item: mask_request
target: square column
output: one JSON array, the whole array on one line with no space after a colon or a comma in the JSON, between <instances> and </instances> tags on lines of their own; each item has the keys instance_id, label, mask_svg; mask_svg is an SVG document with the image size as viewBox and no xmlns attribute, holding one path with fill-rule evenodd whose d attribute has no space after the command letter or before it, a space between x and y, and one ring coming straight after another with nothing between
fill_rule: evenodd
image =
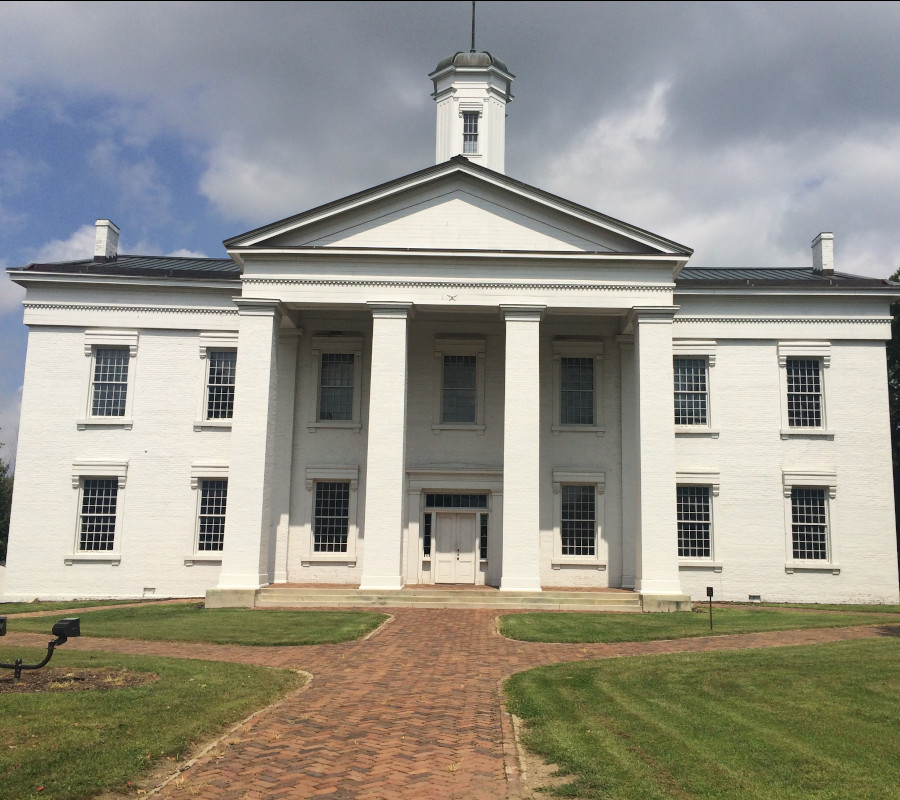
<instances>
[{"instance_id":1,"label":"square column","mask_svg":"<svg viewBox=\"0 0 900 800\"><path fill-rule=\"evenodd\" d=\"M636 389L637 393L637 451L638 455L637 546L635 588L643 595L682 595L677 553L676 498L672 326L676 306L634 308ZM628 451L623 442L623 455Z\"/></svg>"},{"instance_id":2,"label":"square column","mask_svg":"<svg viewBox=\"0 0 900 800\"><path fill-rule=\"evenodd\" d=\"M639 465L637 415L637 401L634 335L621 335L616 337L620 348L620 395L622 463L621 485L622 489L622 588L635 588L638 515L637 507L639 495Z\"/></svg>"},{"instance_id":3,"label":"square column","mask_svg":"<svg viewBox=\"0 0 900 800\"><path fill-rule=\"evenodd\" d=\"M278 335L283 309L278 300L234 298L239 314L238 356L236 370L224 546L219 583L219 589L256 589L270 583L269 556L273 535L271 503L275 446Z\"/></svg>"},{"instance_id":4,"label":"square column","mask_svg":"<svg viewBox=\"0 0 900 800\"><path fill-rule=\"evenodd\" d=\"M504 413L504 437L503 492L504 496L501 591L540 591L540 352L540 323L544 306L501 306L505 321L506 336Z\"/></svg>"},{"instance_id":5,"label":"square column","mask_svg":"<svg viewBox=\"0 0 900 800\"><path fill-rule=\"evenodd\" d=\"M403 582L401 571L404 504L407 373L407 322L412 303L370 303L373 323L368 425L364 544L361 589L394 590L402 588Z\"/></svg>"}]
</instances>

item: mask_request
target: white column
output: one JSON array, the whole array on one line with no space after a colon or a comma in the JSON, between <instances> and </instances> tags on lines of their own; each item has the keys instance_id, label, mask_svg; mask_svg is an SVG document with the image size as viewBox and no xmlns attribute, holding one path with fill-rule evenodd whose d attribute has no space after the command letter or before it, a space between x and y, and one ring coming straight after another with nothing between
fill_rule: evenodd
<instances>
[{"instance_id":1,"label":"white column","mask_svg":"<svg viewBox=\"0 0 900 800\"><path fill-rule=\"evenodd\" d=\"M635 588L643 594L664 595L681 595L677 550L672 325L676 307L634 308L634 328L636 337L635 358L637 389L637 427L639 460L638 537Z\"/></svg>"},{"instance_id":2,"label":"white column","mask_svg":"<svg viewBox=\"0 0 900 800\"><path fill-rule=\"evenodd\" d=\"M504 414L503 537L502 574L499 589L510 591L540 591L540 406L539 387L540 322L544 306L500 306L504 314L506 334Z\"/></svg>"},{"instance_id":3,"label":"white column","mask_svg":"<svg viewBox=\"0 0 900 800\"><path fill-rule=\"evenodd\" d=\"M275 529L275 545L270 552L269 570L273 575L273 583L287 582L287 557L290 522L291 491L293 483L293 438L295 423L296 383L298 348L302 330L295 329L283 333L280 338L278 354L277 409L278 407L275 452L275 471L273 477L273 513Z\"/></svg>"},{"instance_id":4,"label":"white column","mask_svg":"<svg viewBox=\"0 0 900 800\"><path fill-rule=\"evenodd\" d=\"M219 589L254 589L270 583L269 556L273 535L271 504L275 439L278 334L282 311L278 300L234 298L240 312L234 407L231 436L231 449L224 547Z\"/></svg>"},{"instance_id":5,"label":"white column","mask_svg":"<svg viewBox=\"0 0 900 800\"><path fill-rule=\"evenodd\" d=\"M401 571L405 465L407 362L407 321L411 308L411 303L370 303L373 322L367 453L364 544L361 589L401 589L403 582Z\"/></svg>"},{"instance_id":6,"label":"white column","mask_svg":"<svg viewBox=\"0 0 900 800\"><path fill-rule=\"evenodd\" d=\"M620 395L622 463L621 481L622 495L622 588L634 588L636 575L637 511L639 475L638 431L636 405L637 400L634 343L634 337L630 335L617 336L620 347Z\"/></svg>"}]
</instances>

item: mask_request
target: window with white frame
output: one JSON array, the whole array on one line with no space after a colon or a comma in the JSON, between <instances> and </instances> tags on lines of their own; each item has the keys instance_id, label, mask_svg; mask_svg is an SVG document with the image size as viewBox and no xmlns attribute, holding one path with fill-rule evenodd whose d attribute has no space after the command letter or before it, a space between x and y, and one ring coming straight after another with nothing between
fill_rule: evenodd
<instances>
[{"instance_id":1,"label":"window with white frame","mask_svg":"<svg viewBox=\"0 0 900 800\"><path fill-rule=\"evenodd\" d=\"M105 561L115 564L119 563L120 542L122 518L122 497L127 471L128 461L106 461L87 460L74 462L72 473L72 487L78 491L77 527L73 552L65 556L65 564L86 560Z\"/></svg>"},{"instance_id":2,"label":"window with white frame","mask_svg":"<svg viewBox=\"0 0 900 800\"><path fill-rule=\"evenodd\" d=\"M484 376L485 342L483 338L471 337L441 336L435 338L434 407L432 431L436 433L447 430L470 430L480 433L484 432Z\"/></svg>"},{"instance_id":3,"label":"window with white frame","mask_svg":"<svg viewBox=\"0 0 900 800\"><path fill-rule=\"evenodd\" d=\"M707 435L717 439L718 434L712 428L712 419L710 397L710 368L714 366L716 361L716 342L712 340L673 340L673 365L674 423L676 427L676 434L687 435Z\"/></svg>"},{"instance_id":4,"label":"window with white frame","mask_svg":"<svg viewBox=\"0 0 900 800\"><path fill-rule=\"evenodd\" d=\"M206 420L231 419L233 415L237 354L235 350L210 350L207 355Z\"/></svg>"},{"instance_id":5,"label":"window with white frame","mask_svg":"<svg viewBox=\"0 0 900 800\"><path fill-rule=\"evenodd\" d=\"M87 398L85 406L85 416L77 421L77 427L82 430L88 427L105 426L120 427L128 429L132 428L131 411L133 397L134 369L131 363L137 352L138 335L136 331L102 330L85 331L84 353L90 360Z\"/></svg>"},{"instance_id":6,"label":"window with white frame","mask_svg":"<svg viewBox=\"0 0 900 800\"><path fill-rule=\"evenodd\" d=\"M563 337L553 340L553 433L557 434L563 431L591 431L601 434L604 430L600 419L601 403L601 378L603 342L599 340Z\"/></svg>"},{"instance_id":7,"label":"window with white frame","mask_svg":"<svg viewBox=\"0 0 900 800\"><path fill-rule=\"evenodd\" d=\"M601 473L565 470L552 470L555 519L553 558L553 567L557 568L564 564L589 566L593 568L606 569L606 555L605 544L601 537L604 515L605 475Z\"/></svg>"},{"instance_id":8,"label":"window with white frame","mask_svg":"<svg viewBox=\"0 0 900 800\"><path fill-rule=\"evenodd\" d=\"M836 473L824 471L787 471L783 472L785 505L786 549L786 571L790 573L796 571L826 569L836 574L840 571L836 559L834 537L831 522L833 516L836 493Z\"/></svg>"},{"instance_id":9,"label":"window with white frame","mask_svg":"<svg viewBox=\"0 0 900 800\"><path fill-rule=\"evenodd\" d=\"M315 411L309 426L311 431L327 427L360 429L360 406L362 371L362 346L360 337L337 334L325 336L315 336L312 340L312 354L315 367L316 391Z\"/></svg>"},{"instance_id":10,"label":"window with white frame","mask_svg":"<svg viewBox=\"0 0 900 800\"><path fill-rule=\"evenodd\" d=\"M228 482L226 477L215 479L201 479L199 487L200 493L197 530L197 552L221 552L224 548L224 541Z\"/></svg>"},{"instance_id":11,"label":"window with white frame","mask_svg":"<svg viewBox=\"0 0 900 800\"><path fill-rule=\"evenodd\" d=\"M711 569L716 572L722 572L722 563L720 551L716 544L714 510L715 498L719 497L720 479L718 472L706 470L676 472L676 519L679 566L685 568Z\"/></svg>"},{"instance_id":12,"label":"window with white frame","mask_svg":"<svg viewBox=\"0 0 900 800\"><path fill-rule=\"evenodd\" d=\"M358 466L323 466L306 468L306 483L310 498L310 537L308 551L302 563L307 567L311 562L326 561L339 561L354 566L357 532L356 516L357 512Z\"/></svg>"},{"instance_id":13,"label":"window with white frame","mask_svg":"<svg viewBox=\"0 0 900 800\"><path fill-rule=\"evenodd\" d=\"M777 348L781 379L782 403L782 439L794 436L832 436L831 432L827 429L825 372L830 364L830 342L779 342Z\"/></svg>"},{"instance_id":14,"label":"window with white frame","mask_svg":"<svg viewBox=\"0 0 900 800\"><path fill-rule=\"evenodd\" d=\"M479 152L478 145L478 133L479 113L476 111L466 111L462 113L463 123L463 154L476 154Z\"/></svg>"}]
</instances>

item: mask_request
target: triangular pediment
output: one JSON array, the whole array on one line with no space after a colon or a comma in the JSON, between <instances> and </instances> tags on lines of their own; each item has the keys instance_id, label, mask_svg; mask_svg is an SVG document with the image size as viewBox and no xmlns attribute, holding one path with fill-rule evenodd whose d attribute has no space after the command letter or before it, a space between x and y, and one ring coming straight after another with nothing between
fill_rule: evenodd
<instances>
[{"instance_id":1,"label":"triangular pediment","mask_svg":"<svg viewBox=\"0 0 900 800\"><path fill-rule=\"evenodd\" d=\"M242 235L224 242L230 250L285 248L324 248L507 251L690 255L690 249L670 241L513 180L504 175L471 164L467 159L458 157L442 164Z\"/></svg>"}]
</instances>

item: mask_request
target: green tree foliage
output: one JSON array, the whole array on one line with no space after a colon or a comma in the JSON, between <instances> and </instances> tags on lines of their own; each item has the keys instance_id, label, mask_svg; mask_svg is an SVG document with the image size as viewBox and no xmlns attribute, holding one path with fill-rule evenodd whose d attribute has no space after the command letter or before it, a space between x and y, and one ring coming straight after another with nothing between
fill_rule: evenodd
<instances>
[{"instance_id":1,"label":"green tree foliage","mask_svg":"<svg viewBox=\"0 0 900 800\"><path fill-rule=\"evenodd\" d=\"M0 563L4 563L6 558L11 506L13 487L13 475L9 473L9 465L0 458Z\"/></svg>"},{"instance_id":2,"label":"green tree foliage","mask_svg":"<svg viewBox=\"0 0 900 800\"><path fill-rule=\"evenodd\" d=\"M891 433L893 468L895 512L897 516L897 533L898 553L900 553L900 302L896 302L891 305L892 323L892 337L887 346L887 360ZM891 281L900 281L900 269L891 276Z\"/></svg>"}]
</instances>

